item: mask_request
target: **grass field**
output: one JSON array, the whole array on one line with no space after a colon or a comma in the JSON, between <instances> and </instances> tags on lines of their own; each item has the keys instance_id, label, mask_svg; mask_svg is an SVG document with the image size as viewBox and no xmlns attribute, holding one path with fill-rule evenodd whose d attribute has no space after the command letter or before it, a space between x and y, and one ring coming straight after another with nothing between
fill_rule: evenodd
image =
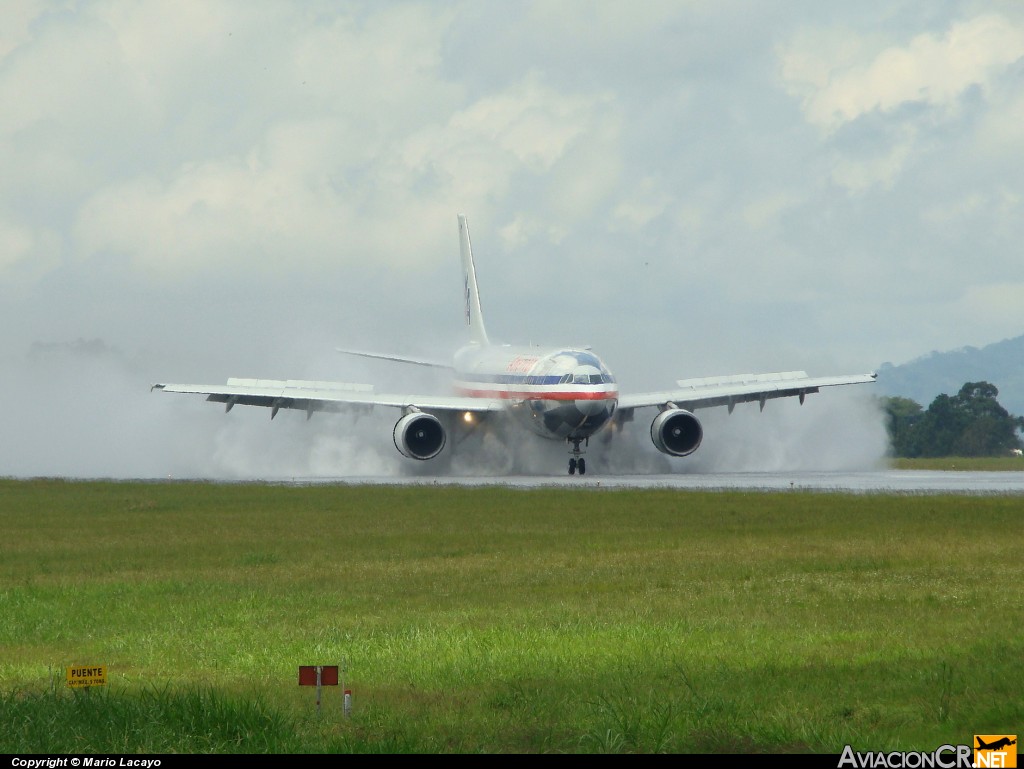
<instances>
[{"instance_id":1,"label":"grass field","mask_svg":"<svg viewBox=\"0 0 1024 769\"><path fill-rule=\"evenodd\" d=\"M1016 456L1007 457L951 457L929 458L894 458L889 461L893 469L908 470L970 471L991 471L996 472L1011 471L1024 472L1024 458Z\"/></svg>"},{"instance_id":2,"label":"grass field","mask_svg":"<svg viewBox=\"0 0 1024 769\"><path fill-rule=\"evenodd\" d=\"M461 487L82 482L0 479L0 753L79 753L545 753L838 753L849 743L856 750L933 750L941 744L969 744L974 734L1017 733L1024 722L1022 610L1024 500L1015 496L904 495ZM327 689L319 712L313 688L297 686L298 665L341 664L353 696L351 714L343 716L339 689ZM108 687L74 691L63 684L65 665L107 665Z\"/></svg>"}]
</instances>

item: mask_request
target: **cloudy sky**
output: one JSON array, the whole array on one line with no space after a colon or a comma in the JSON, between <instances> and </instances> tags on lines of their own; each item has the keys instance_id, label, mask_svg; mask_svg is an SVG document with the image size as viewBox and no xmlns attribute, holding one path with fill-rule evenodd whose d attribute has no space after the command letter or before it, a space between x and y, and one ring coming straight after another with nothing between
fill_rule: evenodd
<instances>
[{"instance_id":1,"label":"cloudy sky","mask_svg":"<svg viewBox=\"0 0 1024 769\"><path fill-rule=\"evenodd\" d=\"M561 0L534 2L182 2L5 0L0 9L0 378L5 400L0 474L239 475L267 472L227 458L251 453L286 472L303 472L320 440L316 472L371 462L362 448L334 443L337 429L255 424L188 397L148 393L152 382L222 382L227 376L386 380L399 374L337 355L337 345L442 356L460 341L462 313L456 214L468 216L489 331L497 341L592 345L628 389L665 387L678 377L799 369L815 374L863 372L939 350L982 345L1024 333L1024 5L1017 0L869 0L857 3L650 0L637 3ZM398 462L386 424L380 461Z\"/></svg>"}]
</instances>

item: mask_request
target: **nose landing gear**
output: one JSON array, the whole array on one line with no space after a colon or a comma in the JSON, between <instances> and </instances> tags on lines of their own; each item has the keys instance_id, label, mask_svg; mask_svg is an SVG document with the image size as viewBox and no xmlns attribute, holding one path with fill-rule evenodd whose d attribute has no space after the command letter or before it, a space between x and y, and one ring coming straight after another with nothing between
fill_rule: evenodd
<instances>
[{"instance_id":1,"label":"nose landing gear","mask_svg":"<svg viewBox=\"0 0 1024 769\"><path fill-rule=\"evenodd\" d=\"M585 474L586 470L585 458L581 456L582 452L580 448L580 443L589 444L589 438L583 439L578 439L571 438L566 439L573 444L572 452L572 456L569 461L568 474L573 475L578 471L580 475Z\"/></svg>"}]
</instances>

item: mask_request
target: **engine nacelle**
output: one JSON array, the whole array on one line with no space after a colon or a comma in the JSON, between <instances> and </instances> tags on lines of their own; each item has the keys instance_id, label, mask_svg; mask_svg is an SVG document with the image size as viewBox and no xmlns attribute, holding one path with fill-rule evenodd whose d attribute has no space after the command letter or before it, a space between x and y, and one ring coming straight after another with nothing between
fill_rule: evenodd
<instances>
[{"instance_id":1,"label":"engine nacelle","mask_svg":"<svg viewBox=\"0 0 1024 769\"><path fill-rule=\"evenodd\" d=\"M406 457L419 460L428 460L438 455L446 444L446 433L440 421L432 415L417 411L412 411L401 418L396 424L393 432L394 442L398 450Z\"/></svg>"},{"instance_id":2,"label":"engine nacelle","mask_svg":"<svg viewBox=\"0 0 1024 769\"><path fill-rule=\"evenodd\" d=\"M703 435L701 423L694 414L686 410L672 407L661 412L653 421L651 425L651 439L658 450L666 454L679 457L686 456L697 450L701 443Z\"/></svg>"}]
</instances>

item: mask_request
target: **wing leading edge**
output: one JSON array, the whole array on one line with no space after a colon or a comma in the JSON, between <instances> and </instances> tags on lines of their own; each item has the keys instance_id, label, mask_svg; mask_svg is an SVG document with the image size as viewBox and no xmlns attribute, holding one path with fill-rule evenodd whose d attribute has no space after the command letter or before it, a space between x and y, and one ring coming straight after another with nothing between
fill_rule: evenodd
<instances>
[{"instance_id":1,"label":"wing leading edge","mask_svg":"<svg viewBox=\"0 0 1024 769\"><path fill-rule=\"evenodd\" d=\"M389 393L376 393L372 385L340 382L230 378L226 385L154 384L151 389L167 392L206 395L208 401L225 403L227 411L237 404L270 407L272 419L280 409L292 409L305 411L308 417L319 410L335 412L367 409L378 406L435 411L495 412L506 408L500 400L455 396Z\"/></svg>"},{"instance_id":2,"label":"wing leading edge","mask_svg":"<svg viewBox=\"0 0 1024 769\"><path fill-rule=\"evenodd\" d=\"M812 378L802 371L752 374L678 380L676 389L619 396L619 410L625 410L673 403L680 408L690 410L726 405L731 412L736 403L759 402L762 409L767 400L784 397L798 397L802 403L806 394L817 393L821 387L871 383L876 381L876 373Z\"/></svg>"}]
</instances>

